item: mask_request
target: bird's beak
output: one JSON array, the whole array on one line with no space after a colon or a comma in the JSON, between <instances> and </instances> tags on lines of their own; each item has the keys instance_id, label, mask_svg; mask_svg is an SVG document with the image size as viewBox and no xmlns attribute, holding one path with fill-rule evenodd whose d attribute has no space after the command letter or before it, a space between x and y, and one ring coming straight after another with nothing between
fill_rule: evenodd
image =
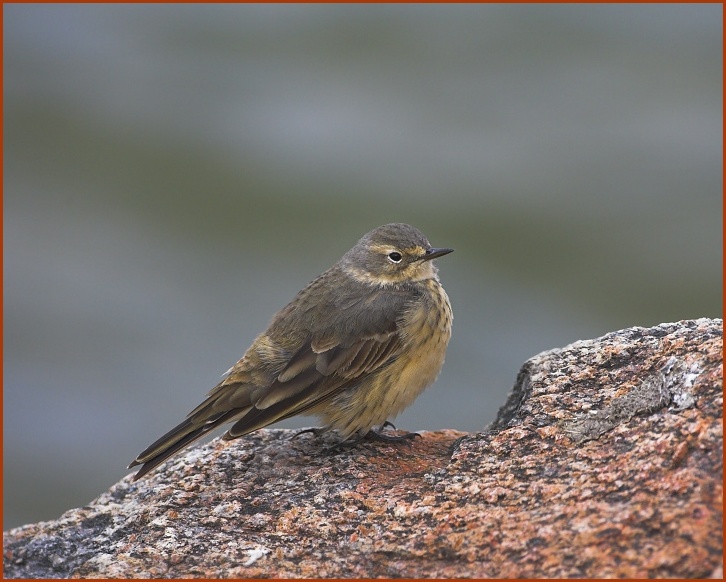
<instances>
[{"instance_id":1,"label":"bird's beak","mask_svg":"<svg viewBox=\"0 0 726 582\"><path fill-rule=\"evenodd\" d=\"M454 251L454 249L446 248L431 248L426 251L424 256L419 260L426 261L431 260L436 258L450 253Z\"/></svg>"}]
</instances>

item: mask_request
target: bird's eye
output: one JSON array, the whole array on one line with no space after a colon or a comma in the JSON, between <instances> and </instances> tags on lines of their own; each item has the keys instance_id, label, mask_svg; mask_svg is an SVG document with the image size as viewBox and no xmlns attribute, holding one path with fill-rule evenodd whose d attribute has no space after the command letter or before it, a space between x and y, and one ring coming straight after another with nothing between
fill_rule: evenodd
<instances>
[{"instance_id":1,"label":"bird's eye","mask_svg":"<svg viewBox=\"0 0 726 582\"><path fill-rule=\"evenodd\" d=\"M402 257L401 253L395 251L388 253L388 258L391 262L395 263L399 263L402 259Z\"/></svg>"}]
</instances>

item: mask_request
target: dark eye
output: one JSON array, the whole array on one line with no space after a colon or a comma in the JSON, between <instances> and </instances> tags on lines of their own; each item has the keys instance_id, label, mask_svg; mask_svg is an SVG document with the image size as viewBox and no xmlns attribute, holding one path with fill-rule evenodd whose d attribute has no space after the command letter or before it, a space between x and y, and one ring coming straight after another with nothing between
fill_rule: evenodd
<instances>
[{"instance_id":1,"label":"dark eye","mask_svg":"<svg viewBox=\"0 0 726 582\"><path fill-rule=\"evenodd\" d=\"M401 253L395 251L388 253L388 258L391 262L395 263L399 263L402 259L402 257Z\"/></svg>"}]
</instances>

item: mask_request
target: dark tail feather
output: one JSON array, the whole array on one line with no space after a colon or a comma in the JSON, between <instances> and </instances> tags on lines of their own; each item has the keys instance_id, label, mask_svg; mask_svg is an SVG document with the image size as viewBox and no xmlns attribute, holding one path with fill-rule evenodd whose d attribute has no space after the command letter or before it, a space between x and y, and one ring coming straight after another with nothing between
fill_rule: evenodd
<instances>
[{"instance_id":1,"label":"dark tail feather","mask_svg":"<svg viewBox=\"0 0 726 582\"><path fill-rule=\"evenodd\" d=\"M312 383L307 388L263 409L258 409L253 406L233 408L224 412L210 413L204 410L202 405L193 411L190 416L147 448L128 467L143 465L134 478L134 482L143 476L180 450L226 422L237 421L222 438L229 440L242 436L279 420L304 413L332 397L335 391L330 388L320 396L315 394L316 384ZM212 408L217 401L211 396L205 404ZM336 390L347 385L332 385ZM206 421L201 421L206 415L210 415Z\"/></svg>"},{"instance_id":2,"label":"dark tail feather","mask_svg":"<svg viewBox=\"0 0 726 582\"><path fill-rule=\"evenodd\" d=\"M137 457L128 467L130 468L139 465L143 465L133 478L134 482L142 477L176 453L235 416L241 411L238 409L229 411L201 425L192 423L188 418L156 441L141 453Z\"/></svg>"}]
</instances>

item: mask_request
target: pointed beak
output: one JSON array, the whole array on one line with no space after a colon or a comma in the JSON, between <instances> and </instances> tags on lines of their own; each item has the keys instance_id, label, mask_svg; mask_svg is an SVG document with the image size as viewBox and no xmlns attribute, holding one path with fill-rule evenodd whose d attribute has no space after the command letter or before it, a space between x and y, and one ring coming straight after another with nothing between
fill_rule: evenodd
<instances>
[{"instance_id":1,"label":"pointed beak","mask_svg":"<svg viewBox=\"0 0 726 582\"><path fill-rule=\"evenodd\" d=\"M431 248L426 251L426 254L419 260L424 261L431 260L453 252L454 249L446 248Z\"/></svg>"}]
</instances>

